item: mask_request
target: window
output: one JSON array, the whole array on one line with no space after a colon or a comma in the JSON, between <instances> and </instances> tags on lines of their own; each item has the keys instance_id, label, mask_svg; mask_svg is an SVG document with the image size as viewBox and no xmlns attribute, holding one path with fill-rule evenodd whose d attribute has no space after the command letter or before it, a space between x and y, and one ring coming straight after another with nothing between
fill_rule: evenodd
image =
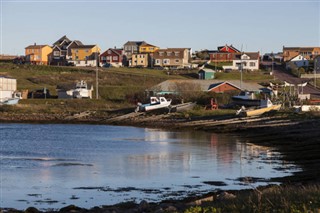
<instances>
[{"instance_id":1,"label":"window","mask_svg":"<svg viewBox=\"0 0 320 213\"><path fill-rule=\"evenodd\" d=\"M111 54L111 50L108 50L108 54Z\"/></svg>"},{"instance_id":2,"label":"window","mask_svg":"<svg viewBox=\"0 0 320 213\"><path fill-rule=\"evenodd\" d=\"M176 59L175 62L178 63L181 61L178 59Z\"/></svg>"},{"instance_id":3,"label":"window","mask_svg":"<svg viewBox=\"0 0 320 213\"><path fill-rule=\"evenodd\" d=\"M162 56L163 56L164 52L159 52L159 55Z\"/></svg>"},{"instance_id":4,"label":"window","mask_svg":"<svg viewBox=\"0 0 320 213\"><path fill-rule=\"evenodd\" d=\"M142 64L145 62L142 60L139 62Z\"/></svg>"},{"instance_id":5,"label":"window","mask_svg":"<svg viewBox=\"0 0 320 213\"><path fill-rule=\"evenodd\" d=\"M249 66L252 67L256 66L255 65L255 62L250 62Z\"/></svg>"},{"instance_id":6,"label":"window","mask_svg":"<svg viewBox=\"0 0 320 213\"><path fill-rule=\"evenodd\" d=\"M179 56L179 52L175 52L175 56Z\"/></svg>"},{"instance_id":7,"label":"window","mask_svg":"<svg viewBox=\"0 0 320 213\"><path fill-rule=\"evenodd\" d=\"M54 51L53 54L55 56L60 56L60 52L58 51Z\"/></svg>"},{"instance_id":8,"label":"window","mask_svg":"<svg viewBox=\"0 0 320 213\"><path fill-rule=\"evenodd\" d=\"M101 60L105 61L107 59L105 58L107 57L103 56L102 55Z\"/></svg>"},{"instance_id":9,"label":"window","mask_svg":"<svg viewBox=\"0 0 320 213\"><path fill-rule=\"evenodd\" d=\"M168 64L170 64L170 60L169 59L165 59L164 58L163 63L167 65Z\"/></svg>"},{"instance_id":10,"label":"window","mask_svg":"<svg viewBox=\"0 0 320 213\"><path fill-rule=\"evenodd\" d=\"M167 56L171 56L171 52L167 52Z\"/></svg>"},{"instance_id":11,"label":"window","mask_svg":"<svg viewBox=\"0 0 320 213\"><path fill-rule=\"evenodd\" d=\"M77 56L75 56L75 60L78 60L80 58Z\"/></svg>"},{"instance_id":12,"label":"window","mask_svg":"<svg viewBox=\"0 0 320 213\"><path fill-rule=\"evenodd\" d=\"M110 60L110 56L107 56L106 59L109 60Z\"/></svg>"},{"instance_id":13,"label":"window","mask_svg":"<svg viewBox=\"0 0 320 213\"><path fill-rule=\"evenodd\" d=\"M156 61L156 64L160 64L160 59L156 59L155 63Z\"/></svg>"},{"instance_id":14,"label":"window","mask_svg":"<svg viewBox=\"0 0 320 213\"><path fill-rule=\"evenodd\" d=\"M113 60L118 60L118 56L113 56Z\"/></svg>"}]
</instances>

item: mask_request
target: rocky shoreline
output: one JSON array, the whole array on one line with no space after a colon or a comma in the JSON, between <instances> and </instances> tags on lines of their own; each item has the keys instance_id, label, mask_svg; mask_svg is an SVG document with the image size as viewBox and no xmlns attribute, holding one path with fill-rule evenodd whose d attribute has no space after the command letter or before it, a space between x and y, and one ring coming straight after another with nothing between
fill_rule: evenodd
<instances>
[{"instance_id":1,"label":"rocky shoreline","mask_svg":"<svg viewBox=\"0 0 320 213\"><path fill-rule=\"evenodd\" d=\"M294 119L281 115L274 115L256 118L247 118L224 116L194 118L188 117L181 118L174 114L143 114L130 117L123 117L123 114L117 114L107 113L104 115L93 113L87 113L71 115L65 114L47 114L43 113L23 114L17 114L2 112L0 114L0 121L8 123L48 123L105 124L157 128L180 130L207 131L240 134L250 143L272 147L279 151L282 155L283 160L292 162L302 168L302 171L298 172L291 176L274 180L280 182L286 187L304 187L310 184L314 185L318 185L320 181L320 170L318 169L320 165L320 132L319 130L320 120L316 118L298 119ZM68 206L59 210L50 212L155 212L183 212L187 209L193 206L202 206L214 202L225 202L250 193L256 193L255 190L263 191L275 187L273 186L269 186L251 190L215 192L199 197L188 198L180 201L164 201L160 203L150 203L143 201L138 204L129 202L110 206L95 207L91 209L85 209L74 206ZM32 206L24 211L20 211L13 209L0 209L0 212L24 212L35 213L40 211Z\"/></svg>"}]
</instances>

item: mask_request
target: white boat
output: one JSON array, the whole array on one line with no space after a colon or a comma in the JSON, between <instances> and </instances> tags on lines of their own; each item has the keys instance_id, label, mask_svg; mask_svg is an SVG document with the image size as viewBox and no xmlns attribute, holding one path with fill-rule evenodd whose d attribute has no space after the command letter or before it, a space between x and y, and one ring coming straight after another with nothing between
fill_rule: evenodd
<instances>
[{"instance_id":1,"label":"white boat","mask_svg":"<svg viewBox=\"0 0 320 213\"><path fill-rule=\"evenodd\" d=\"M300 106L294 106L296 112L303 112L316 111L320 111L320 105L302 105Z\"/></svg>"},{"instance_id":2,"label":"white boat","mask_svg":"<svg viewBox=\"0 0 320 213\"><path fill-rule=\"evenodd\" d=\"M19 98L9 98L1 100L0 101L0 105L14 105L19 103L17 102L21 99Z\"/></svg>"},{"instance_id":3,"label":"white boat","mask_svg":"<svg viewBox=\"0 0 320 213\"><path fill-rule=\"evenodd\" d=\"M138 103L138 105L135 111L136 112L141 112L154 110L168 107L169 108L172 100L168 100L164 97L150 97L150 103L146 104L144 104Z\"/></svg>"},{"instance_id":4,"label":"white boat","mask_svg":"<svg viewBox=\"0 0 320 213\"><path fill-rule=\"evenodd\" d=\"M248 117L253 116L257 116L263 114L267 112L274 111L279 111L282 105L281 104L277 104L275 105L268 99L266 100L261 100L261 104L260 107L251 109L247 109L243 106L242 105L241 109L236 112L237 115L240 115Z\"/></svg>"},{"instance_id":5,"label":"white boat","mask_svg":"<svg viewBox=\"0 0 320 213\"><path fill-rule=\"evenodd\" d=\"M86 82L82 80L81 81L77 83L75 89L73 91L73 97L76 98L91 98L92 89L88 89L88 86Z\"/></svg>"},{"instance_id":6,"label":"white boat","mask_svg":"<svg viewBox=\"0 0 320 213\"><path fill-rule=\"evenodd\" d=\"M237 105L252 106L260 106L261 104L261 103L260 99L257 98L254 92L250 91L241 91L239 95L235 96L232 97L233 103Z\"/></svg>"}]
</instances>

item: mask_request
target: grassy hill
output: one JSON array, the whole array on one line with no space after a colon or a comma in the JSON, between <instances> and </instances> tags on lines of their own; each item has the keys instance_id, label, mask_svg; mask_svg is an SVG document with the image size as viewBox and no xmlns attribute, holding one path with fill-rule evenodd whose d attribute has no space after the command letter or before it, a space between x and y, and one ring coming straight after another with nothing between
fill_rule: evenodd
<instances>
[{"instance_id":1,"label":"grassy hill","mask_svg":"<svg viewBox=\"0 0 320 213\"><path fill-rule=\"evenodd\" d=\"M173 70L169 71L165 70L130 68L98 68L99 96L99 100L95 100L96 73L96 69L91 67L80 68L76 67L34 66L36 65L17 65L9 63L0 63L0 76L11 77L17 79L18 90L25 90L32 91L45 88L49 89L51 95L57 95L56 89L57 85L66 84L74 84L80 80L84 80L89 84L93 84L94 88L93 96L94 100L59 100L55 99L39 100L33 99L21 100L20 103L26 106L31 105L36 108L44 104L49 104L52 112L60 109L63 101L64 108L69 105L74 111L79 111L89 109L108 108L112 109L136 106L133 102L134 97L143 98L147 89L163 81L170 79L191 79L189 78L198 79L198 70ZM243 73L243 80L265 81L268 76L265 75L261 72L255 72L253 73ZM236 72L230 73L218 73L217 78L223 80L236 79L240 79L240 74ZM43 106L42 109L48 112L47 106ZM55 110L53 106L57 106Z\"/></svg>"}]
</instances>

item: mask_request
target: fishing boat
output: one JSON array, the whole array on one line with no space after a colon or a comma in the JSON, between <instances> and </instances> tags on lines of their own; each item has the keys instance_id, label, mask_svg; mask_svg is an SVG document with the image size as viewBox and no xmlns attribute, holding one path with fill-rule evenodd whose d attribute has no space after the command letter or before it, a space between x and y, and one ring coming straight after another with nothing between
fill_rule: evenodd
<instances>
[{"instance_id":1,"label":"fishing boat","mask_svg":"<svg viewBox=\"0 0 320 213\"><path fill-rule=\"evenodd\" d=\"M260 106L261 102L260 104L261 100L259 99L258 99L253 91L241 91L239 95L235 96L232 96L232 100L234 104L242 106Z\"/></svg>"},{"instance_id":2,"label":"fishing boat","mask_svg":"<svg viewBox=\"0 0 320 213\"><path fill-rule=\"evenodd\" d=\"M14 105L19 103L17 102L21 99L19 98L9 98L1 100L0 101L0 105Z\"/></svg>"},{"instance_id":3,"label":"fishing boat","mask_svg":"<svg viewBox=\"0 0 320 213\"><path fill-rule=\"evenodd\" d=\"M135 112L144 112L159 109L168 107L168 109L171 105L171 101L173 100L168 100L164 97L150 97L150 103L146 104L144 104L138 103L138 105L136 109L135 108Z\"/></svg>"},{"instance_id":4,"label":"fishing boat","mask_svg":"<svg viewBox=\"0 0 320 213\"><path fill-rule=\"evenodd\" d=\"M274 111L279 111L282 105L281 104L277 104L275 105L268 99L266 100L261 100L261 105L257 108L246 109L243 105L236 113L238 115L244 116L248 117L253 116L258 116L263 114L267 112Z\"/></svg>"}]
</instances>

